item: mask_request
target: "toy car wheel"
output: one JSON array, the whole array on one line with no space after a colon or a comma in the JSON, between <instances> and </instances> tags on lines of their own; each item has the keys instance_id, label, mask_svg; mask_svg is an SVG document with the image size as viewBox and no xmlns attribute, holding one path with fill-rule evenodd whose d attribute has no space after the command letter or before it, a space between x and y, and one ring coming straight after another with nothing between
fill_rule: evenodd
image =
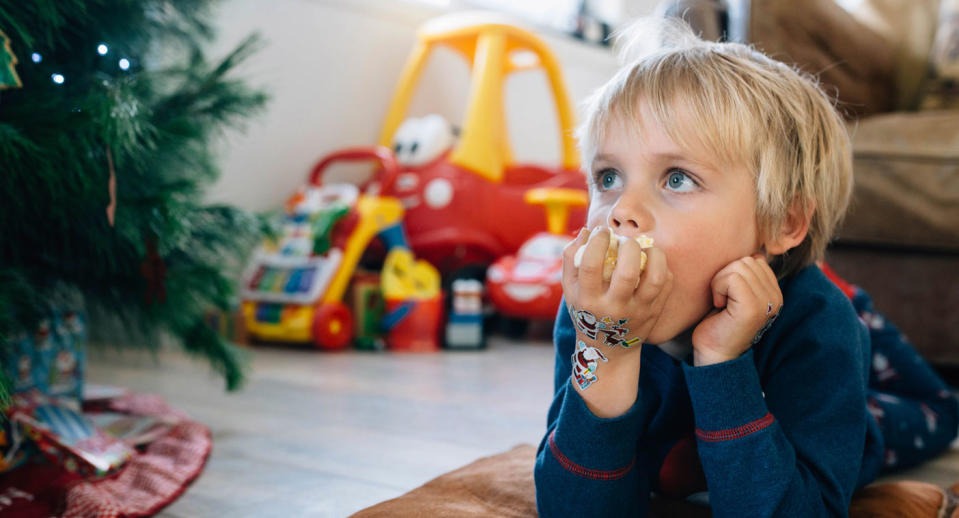
<instances>
[{"instance_id":1,"label":"toy car wheel","mask_svg":"<svg viewBox=\"0 0 959 518\"><path fill-rule=\"evenodd\" d=\"M346 347L352 338L353 332L353 320L350 310L341 302L323 303L315 312L313 327L313 340L316 347L323 349L340 349Z\"/></svg>"}]
</instances>

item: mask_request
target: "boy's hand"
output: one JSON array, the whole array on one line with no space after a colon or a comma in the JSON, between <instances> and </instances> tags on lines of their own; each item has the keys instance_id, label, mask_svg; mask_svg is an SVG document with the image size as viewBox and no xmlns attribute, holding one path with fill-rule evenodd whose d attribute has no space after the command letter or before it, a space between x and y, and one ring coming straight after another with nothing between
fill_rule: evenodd
<instances>
[{"instance_id":1,"label":"boy's hand","mask_svg":"<svg viewBox=\"0 0 959 518\"><path fill-rule=\"evenodd\" d=\"M597 346L610 358L626 353L627 348L638 350L660 316L672 285L672 273L668 270L664 253L656 247L646 249L647 261L645 270L641 270L641 247L634 239L628 239L622 242L614 271L609 282L603 282L603 267L607 249L612 237L609 228L599 227L591 232L584 230L564 249L562 283L567 304L577 330L578 339ZM576 252L583 244L587 245L579 268L573 264Z\"/></svg>"},{"instance_id":2,"label":"boy's hand","mask_svg":"<svg viewBox=\"0 0 959 518\"><path fill-rule=\"evenodd\" d=\"M709 365L734 359L749 349L760 331L769 321L777 316L784 300L775 275L762 255L756 254L750 257L744 257L726 266L715 275L711 283L714 310L695 327L692 338L694 350L694 366Z\"/></svg>"}]
</instances>

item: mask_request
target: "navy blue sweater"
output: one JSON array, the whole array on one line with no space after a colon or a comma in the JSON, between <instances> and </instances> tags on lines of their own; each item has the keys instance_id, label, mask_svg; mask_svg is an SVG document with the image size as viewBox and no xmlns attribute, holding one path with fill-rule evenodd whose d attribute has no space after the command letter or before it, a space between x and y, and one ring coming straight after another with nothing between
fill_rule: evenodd
<instances>
[{"instance_id":1,"label":"navy blue sweater","mask_svg":"<svg viewBox=\"0 0 959 518\"><path fill-rule=\"evenodd\" d=\"M854 490L875 479L882 464L883 446L878 426L867 412L866 401L870 354L868 334L847 298L817 267L811 266L780 282L785 302L780 315L758 344L735 360L699 368L673 359L657 346L643 345L638 397L631 409L617 418L597 418L569 382L576 334L563 302L553 331L556 351L554 398L548 414L546 433L539 446L534 472L539 516L646 516L650 490L658 489L664 460L680 439L694 434L714 516L746 517L773 516L845 516Z\"/></svg>"}]
</instances>

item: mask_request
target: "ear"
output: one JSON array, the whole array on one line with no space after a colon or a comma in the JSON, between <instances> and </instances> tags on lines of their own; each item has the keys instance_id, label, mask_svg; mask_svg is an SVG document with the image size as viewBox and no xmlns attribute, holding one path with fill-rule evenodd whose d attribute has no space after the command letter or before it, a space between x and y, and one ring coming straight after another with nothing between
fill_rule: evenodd
<instances>
[{"instance_id":1,"label":"ear","mask_svg":"<svg viewBox=\"0 0 959 518\"><path fill-rule=\"evenodd\" d=\"M812 216L815 210L815 202L811 200L805 208L801 200L797 199L790 204L785 220L777 232L766 241L765 248L766 253L773 256L781 255L802 243L808 232Z\"/></svg>"}]
</instances>

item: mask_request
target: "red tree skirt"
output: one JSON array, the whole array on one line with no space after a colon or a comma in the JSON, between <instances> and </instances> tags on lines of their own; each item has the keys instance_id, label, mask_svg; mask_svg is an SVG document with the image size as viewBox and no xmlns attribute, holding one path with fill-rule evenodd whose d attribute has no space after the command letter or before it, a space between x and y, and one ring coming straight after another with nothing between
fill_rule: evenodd
<instances>
[{"instance_id":1,"label":"red tree skirt","mask_svg":"<svg viewBox=\"0 0 959 518\"><path fill-rule=\"evenodd\" d=\"M212 448L211 431L202 424L184 419L124 465L118 473L96 480L86 480L57 466L39 462L28 463L0 477L0 517L41 517L60 516L64 518L85 517L112 518L149 516L155 514L178 497L201 472Z\"/></svg>"}]
</instances>

